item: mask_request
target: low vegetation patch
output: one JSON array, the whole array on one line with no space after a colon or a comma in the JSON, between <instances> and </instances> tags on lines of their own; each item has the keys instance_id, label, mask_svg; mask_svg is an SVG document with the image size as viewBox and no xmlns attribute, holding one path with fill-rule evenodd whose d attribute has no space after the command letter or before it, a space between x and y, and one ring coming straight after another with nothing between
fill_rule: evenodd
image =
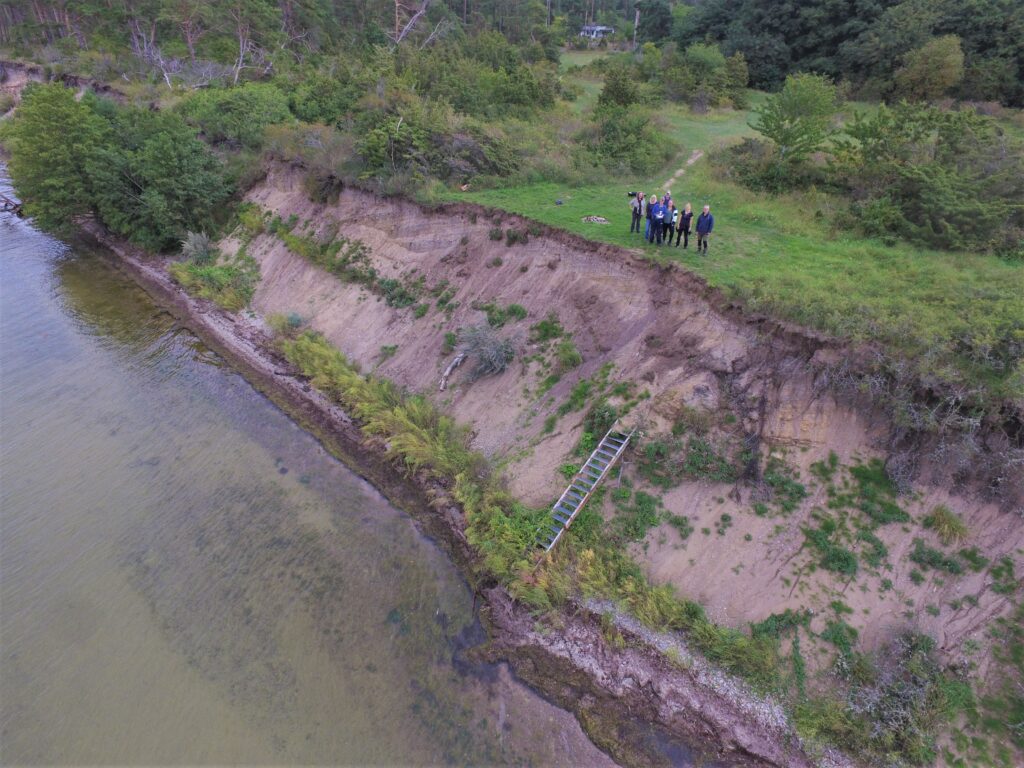
<instances>
[{"instance_id":1,"label":"low vegetation patch","mask_svg":"<svg viewBox=\"0 0 1024 768\"><path fill-rule=\"evenodd\" d=\"M967 538L969 531L966 525L961 518L944 505L939 505L933 509L931 513L922 520L924 527L935 531L944 545L949 546L960 542Z\"/></svg>"},{"instance_id":2,"label":"low vegetation patch","mask_svg":"<svg viewBox=\"0 0 1024 768\"><path fill-rule=\"evenodd\" d=\"M803 527L803 531L808 543L820 553L819 565L826 570L848 577L856 576L858 569L858 562L855 554L838 542L837 527L836 522L828 517L821 520L818 528Z\"/></svg>"},{"instance_id":3,"label":"low vegetation patch","mask_svg":"<svg viewBox=\"0 0 1024 768\"><path fill-rule=\"evenodd\" d=\"M223 257L206 234L189 232L182 244L182 255L184 260L170 265L169 274L189 293L212 301L222 308L231 311L237 311L247 306L251 300L260 277L259 265L245 250L249 240L243 228L243 243L234 257Z\"/></svg>"}]
</instances>

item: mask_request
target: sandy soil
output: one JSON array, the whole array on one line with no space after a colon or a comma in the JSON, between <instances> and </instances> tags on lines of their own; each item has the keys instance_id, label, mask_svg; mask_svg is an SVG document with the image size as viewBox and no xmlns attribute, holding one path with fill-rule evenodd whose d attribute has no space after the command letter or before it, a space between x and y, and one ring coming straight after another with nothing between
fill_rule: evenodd
<instances>
[{"instance_id":1,"label":"sandy soil","mask_svg":"<svg viewBox=\"0 0 1024 768\"><path fill-rule=\"evenodd\" d=\"M573 385L612 363L611 381L630 380L651 394L628 417L648 434L665 433L683 405L736 416L731 431L759 437L762 454L774 449L799 471L811 497L787 517L754 516L750 486L685 482L663 495L666 510L689 517L697 530L684 543L667 524L653 531L636 553L655 581L671 582L706 605L714 619L737 627L790 607L816 610L814 630L823 628L830 601L840 599L854 611L844 619L859 630L866 649L878 647L899 629L913 625L935 634L952 657L968 636L984 644L983 627L1009 607L980 573L942 580L932 571L921 585L909 580L914 565L905 558L917 536L936 546L935 536L917 524L884 526L879 534L890 552L891 571L861 572L852 584L814 568L801 528L826 500L824 488L812 483L807 467L835 452L843 464L879 456L889 427L876 411L842 404L815 386L814 363L843 352L828 340L742 314L681 270L653 265L619 249L585 243L563 233L548 232L512 246L488 239L495 220L468 206L428 212L413 204L346 189L336 204L325 206L309 202L296 172L277 167L250 199L280 216L297 215L303 233L321 234L335 225L342 236L361 240L371 249L373 262L383 274L424 276L428 288L448 280L460 305L450 317L433 308L421 320L291 254L275 236L263 235L249 248L263 270L253 307L260 313L298 312L355 361L414 390L432 394L462 422L472 425L475 447L502 464L514 493L531 504L549 504L564 487L556 468L568 461L581 432L583 410L561 418L552 434L543 434L544 420L566 400ZM527 339L528 327L554 311L572 336L585 361L540 398L534 393L544 371L536 364L515 363L504 374L470 383L464 368L456 371L447 392L437 393L440 374L451 358L441 354L445 332L483 322L484 313L470 308L474 301L522 304L529 317L504 329L519 342L519 361L539 352ZM976 546L992 560L1007 555L1024 571L1024 526L1018 516L1000 512L994 505L928 487L904 507L917 519L941 502L963 515L972 536L960 546ZM716 522L726 512L734 521L724 536L715 533ZM829 660L826 647L811 652L811 665ZM527 227L513 216L501 215L501 226ZM398 345L394 355L381 361L382 346Z\"/></svg>"}]
</instances>

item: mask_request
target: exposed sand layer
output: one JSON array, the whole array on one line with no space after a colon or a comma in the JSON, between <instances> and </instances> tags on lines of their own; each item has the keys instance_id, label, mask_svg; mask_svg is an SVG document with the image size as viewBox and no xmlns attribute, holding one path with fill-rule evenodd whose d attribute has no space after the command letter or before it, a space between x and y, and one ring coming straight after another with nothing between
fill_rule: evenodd
<instances>
[{"instance_id":1,"label":"exposed sand layer","mask_svg":"<svg viewBox=\"0 0 1024 768\"><path fill-rule=\"evenodd\" d=\"M1007 555L1024 571L1024 526L1020 517L972 495L954 495L940 485L921 485L916 498L901 501L916 522L883 526L877 532L889 551L888 566L850 581L813 566L816 554L808 549L802 529L827 501L824 484L813 482L807 468L834 452L844 465L883 456L891 427L881 414L862 403L842 403L817 380L820 365L848 353L826 338L758 317L746 316L693 276L673 267L660 267L624 251L545 229L524 245L489 239L495 225L525 229L531 225L514 217L451 204L433 212L406 201L380 199L358 190L345 190L335 205L310 203L297 171L277 166L249 198L280 217L298 216L297 232L320 237L332 230L368 245L374 265L386 276L423 277L427 288L447 282L460 306L449 316L433 307L420 319L294 255L273 235L260 236L248 250L261 263L262 277L253 306L261 314L298 312L351 358L415 391L431 394L474 432L474 446L501 463L515 493L530 504L549 504L565 484L557 469L568 461L582 430L583 410L562 417L550 435L542 427L578 382L612 363L611 381L630 380L650 394L628 417L650 434L666 433L683 405L717 414L719 433L755 441L761 454L773 449L798 471L811 496L788 516L760 517L752 513L755 490L749 483L684 482L663 495L666 510L689 517L696 530L684 543L673 528L663 523L635 553L655 581L675 583L682 593L701 601L715 620L738 627L791 607L815 610L812 630L822 630L832 601L841 600L854 611L844 619L859 630L864 648L877 648L899 630L914 626L933 634L952 660L967 637L986 645L984 626L1009 608L1009 599L992 591L990 577L970 571L956 578L940 578L933 570L921 584L909 578L919 568L905 558L918 537L937 547L937 539L916 521L941 502L962 515L971 533L959 546L975 546L992 561ZM539 352L528 340L528 327L555 311L585 360L540 398L536 388L546 369L516 362L504 374L470 383L465 367L455 371L448 391L437 393L439 379L451 356L441 354L445 333L485 321L473 302L523 305L529 317L502 330L519 341L519 361ZM814 647L808 653L812 667L829 661L828 648ZM724 536L714 532L723 512L733 519ZM943 467L931 467L929 476L942 480ZM398 345L390 358L380 353L386 345Z\"/></svg>"}]
</instances>

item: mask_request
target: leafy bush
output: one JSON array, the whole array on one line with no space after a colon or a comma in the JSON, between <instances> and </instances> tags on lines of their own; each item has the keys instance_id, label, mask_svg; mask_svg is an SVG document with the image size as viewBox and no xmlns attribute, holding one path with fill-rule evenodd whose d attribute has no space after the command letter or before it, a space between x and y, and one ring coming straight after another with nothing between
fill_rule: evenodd
<instances>
[{"instance_id":1,"label":"leafy bush","mask_svg":"<svg viewBox=\"0 0 1024 768\"><path fill-rule=\"evenodd\" d=\"M302 331L306 324L305 319L295 311L287 314L274 314L268 315L266 319L269 327L279 336L289 338L295 338Z\"/></svg>"},{"instance_id":2,"label":"leafy bush","mask_svg":"<svg viewBox=\"0 0 1024 768\"><path fill-rule=\"evenodd\" d=\"M880 568L888 554L888 550L884 543L873 533L868 530L860 530L857 536L858 540L863 541L869 548L862 554L866 563L873 568Z\"/></svg>"},{"instance_id":3,"label":"leafy bush","mask_svg":"<svg viewBox=\"0 0 1024 768\"><path fill-rule=\"evenodd\" d=\"M793 469L773 456L767 464L763 477L764 482L772 489L772 502L778 506L783 512L788 513L798 508L800 504L808 495L805 486L797 480Z\"/></svg>"},{"instance_id":4,"label":"leafy bush","mask_svg":"<svg viewBox=\"0 0 1024 768\"><path fill-rule=\"evenodd\" d=\"M593 389L593 385L591 381L584 379L576 384L570 392L568 400L558 407L558 416L563 416L569 412L581 410L584 406Z\"/></svg>"},{"instance_id":5,"label":"leafy bush","mask_svg":"<svg viewBox=\"0 0 1024 768\"><path fill-rule=\"evenodd\" d=\"M992 569L991 573L993 580L992 589L996 594L1011 595L1015 593L1020 587L1020 582L1015 576L1015 567L1014 562L1010 556L1003 556Z\"/></svg>"},{"instance_id":6,"label":"leafy bush","mask_svg":"<svg viewBox=\"0 0 1024 768\"><path fill-rule=\"evenodd\" d=\"M981 552L975 547L961 549L958 554L965 561L970 569L975 572L980 572L988 565L989 560L979 553Z\"/></svg>"},{"instance_id":7,"label":"leafy bush","mask_svg":"<svg viewBox=\"0 0 1024 768\"><path fill-rule=\"evenodd\" d=\"M914 547L909 557L911 561L916 563L925 569L934 568L938 570L942 570L957 576L963 572L963 567L958 561L938 550L926 545L922 539L914 538Z\"/></svg>"},{"instance_id":8,"label":"leafy bush","mask_svg":"<svg viewBox=\"0 0 1024 768\"><path fill-rule=\"evenodd\" d=\"M189 123L199 129L208 140L253 148L258 148L262 143L264 130L267 126L287 121L291 116L287 98L276 86L265 83L247 83L238 87L226 88L212 88L195 92L184 101L180 108L181 113Z\"/></svg>"},{"instance_id":9,"label":"leafy bush","mask_svg":"<svg viewBox=\"0 0 1024 768\"><path fill-rule=\"evenodd\" d=\"M290 97L290 105L293 112L299 119L309 122L316 122L333 125L354 106L361 93L360 85L352 77L346 66L344 61L336 61L331 72L315 73L303 79Z\"/></svg>"},{"instance_id":10,"label":"leafy bush","mask_svg":"<svg viewBox=\"0 0 1024 768\"><path fill-rule=\"evenodd\" d=\"M633 499L633 503L628 503L628 499L616 503L616 514L612 521L611 526L616 535L627 541L642 541L645 537L648 530L659 523L658 507L661 500L639 490Z\"/></svg>"},{"instance_id":11,"label":"leafy bush","mask_svg":"<svg viewBox=\"0 0 1024 768\"><path fill-rule=\"evenodd\" d=\"M519 304L510 304L505 307L501 307L494 302L482 303L476 302L471 306L475 309L486 313L488 324L495 328L502 328L506 323L522 320L527 316L527 310Z\"/></svg>"},{"instance_id":12,"label":"leafy bush","mask_svg":"<svg viewBox=\"0 0 1024 768\"><path fill-rule=\"evenodd\" d=\"M521 230L510 227L505 233L506 242L506 246L510 247L516 243L527 244L529 240L529 233L525 230Z\"/></svg>"},{"instance_id":13,"label":"leafy bush","mask_svg":"<svg viewBox=\"0 0 1024 768\"><path fill-rule=\"evenodd\" d=\"M866 464L856 465L850 468L850 473L856 482L856 487L852 500L855 506L875 522L881 524L910 521L910 516L893 501L896 494L896 490L886 473L883 463L877 459L872 459ZM830 506L841 506L847 499L843 494L837 494L830 502Z\"/></svg>"},{"instance_id":14,"label":"leafy bush","mask_svg":"<svg viewBox=\"0 0 1024 768\"><path fill-rule=\"evenodd\" d=\"M691 437L687 444L686 451L681 467L682 473L689 478L712 482L725 483L735 482L738 477L737 467L707 439L699 437Z\"/></svg>"},{"instance_id":15,"label":"leafy bush","mask_svg":"<svg viewBox=\"0 0 1024 768\"><path fill-rule=\"evenodd\" d=\"M849 577L855 576L858 570L858 565L856 557L853 553L833 541L831 537L835 530L835 522L827 519L821 522L821 527L813 529L806 527L802 529L808 542L819 551L821 558L818 564L824 569Z\"/></svg>"},{"instance_id":16,"label":"leafy bush","mask_svg":"<svg viewBox=\"0 0 1024 768\"><path fill-rule=\"evenodd\" d=\"M657 126L651 113L642 108L609 106L595 115L596 122L580 134L579 141L602 164L616 171L647 174L659 169L675 154L677 148L674 141ZM591 165L594 158L587 158Z\"/></svg>"},{"instance_id":17,"label":"leafy bush","mask_svg":"<svg viewBox=\"0 0 1024 768\"><path fill-rule=\"evenodd\" d=\"M582 356L571 339L566 338L559 341L555 348L555 358L558 365L558 369L563 372L579 366L583 361Z\"/></svg>"},{"instance_id":18,"label":"leafy bush","mask_svg":"<svg viewBox=\"0 0 1024 768\"><path fill-rule=\"evenodd\" d=\"M684 541L693 533L694 529L687 516L674 514L666 514L664 518L667 523L675 529Z\"/></svg>"},{"instance_id":19,"label":"leafy bush","mask_svg":"<svg viewBox=\"0 0 1024 768\"><path fill-rule=\"evenodd\" d=\"M847 658L853 656L853 648L858 636L858 631L853 627L841 620L829 620L820 635L822 639L834 645L839 651L841 655Z\"/></svg>"},{"instance_id":20,"label":"leafy bush","mask_svg":"<svg viewBox=\"0 0 1024 768\"><path fill-rule=\"evenodd\" d=\"M259 268L254 259L242 253L230 263L216 264L209 263L204 265L188 262L181 262L170 265L169 270L172 277L190 293L213 301L219 306L230 311L237 311L247 306L253 295L259 278Z\"/></svg>"},{"instance_id":21,"label":"leafy bush","mask_svg":"<svg viewBox=\"0 0 1024 768\"><path fill-rule=\"evenodd\" d=\"M548 316L531 327L530 340L536 342L545 342L562 336L565 332L556 314L552 312Z\"/></svg>"}]
</instances>

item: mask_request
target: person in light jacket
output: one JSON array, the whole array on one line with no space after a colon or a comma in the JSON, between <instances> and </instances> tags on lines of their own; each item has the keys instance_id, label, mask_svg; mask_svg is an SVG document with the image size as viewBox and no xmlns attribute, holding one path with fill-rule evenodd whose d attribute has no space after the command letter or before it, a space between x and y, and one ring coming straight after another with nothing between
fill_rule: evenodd
<instances>
[{"instance_id":1,"label":"person in light jacket","mask_svg":"<svg viewBox=\"0 0 1024 768\"><path fill-rule=\"evenodd\" d=\"M698 216L696 225L697 237L697 249L699 253L703 250L703 254L707 255L709 236L713 230L714 222L714 218L710 211L710 206L705 205L701 214Z\"/></svg>"},{"instance_id":2,"label":"person in light jacket","mask_svg":"<svg viewBox=\"0 0 1024 768\"><path fill-rule=\"evenodd\" d=\"M639 233L641 230L641 223L645 210L644 193L638 191L635 196L631 198L630 202L631 210L631 226L630 233Z\"/></svg>"}]
</instances>

